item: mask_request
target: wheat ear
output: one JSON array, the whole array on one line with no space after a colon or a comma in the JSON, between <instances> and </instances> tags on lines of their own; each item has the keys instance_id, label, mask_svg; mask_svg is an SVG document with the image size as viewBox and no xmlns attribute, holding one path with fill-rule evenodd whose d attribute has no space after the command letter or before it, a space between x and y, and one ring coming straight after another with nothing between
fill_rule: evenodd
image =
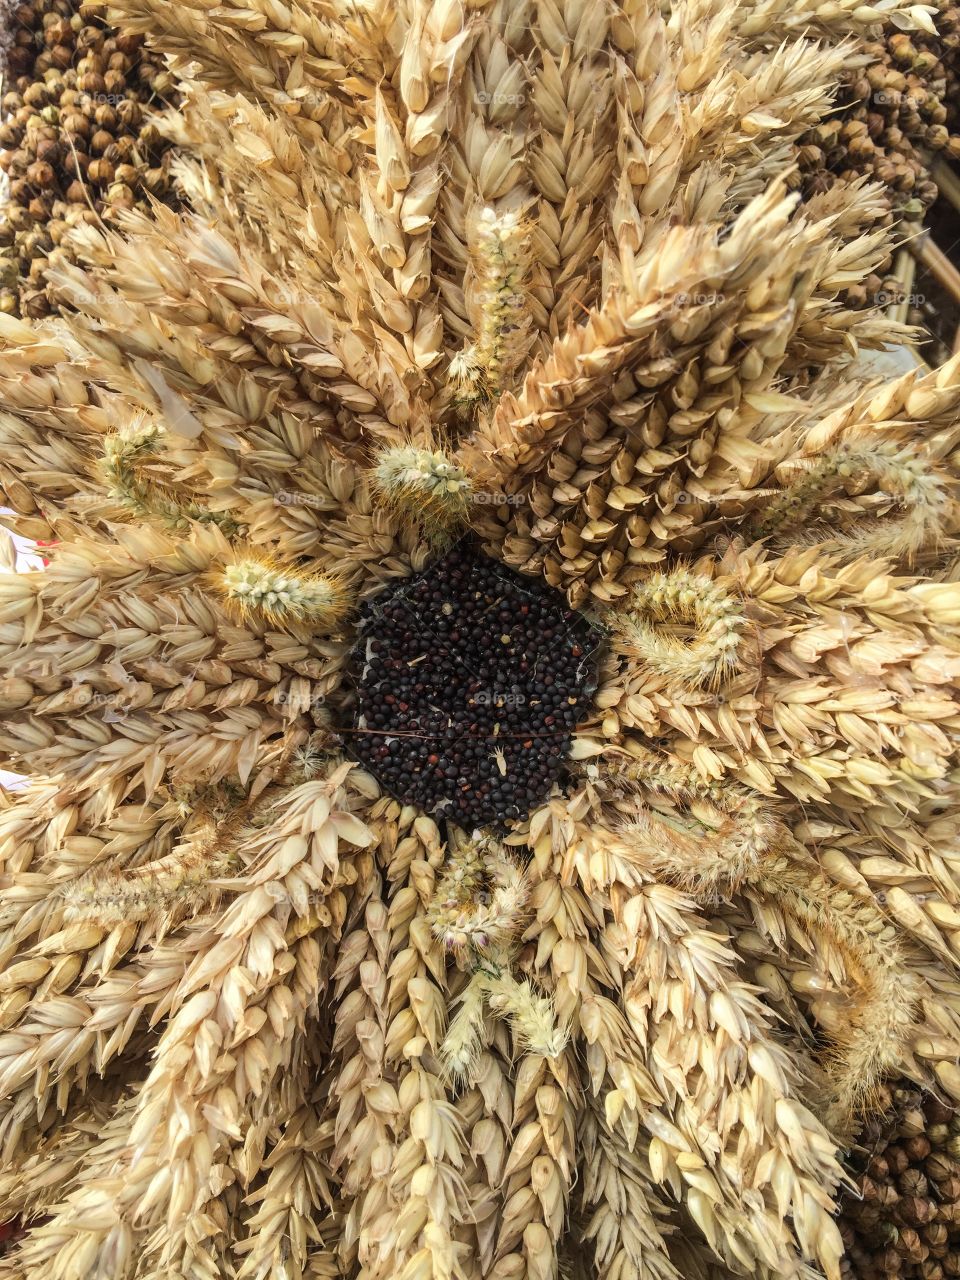
<instances>
[{"instance_id":1,"label":"wheat ear","mask_svg":"<svg viewBox=\"0 0 960 1280\"><path fill-rule=\"evenodd\" d=\"M866 474L897 500L904 513L900 518L879 521L871 519L868 528L852 530L849 534L822 539L828 542L836 541L858 553L888 554L909 560L926 547L937 544L943 537L951 500L945 478L923 455L888 440L861 444L840 446L827 451L768 503L754 529L761 536L791 533L810 519L821 502L843 490L848 483Z\"/></svg>"},{"instance_id":2,"label":"wheat ear","mask_svg":"<svg viewBox=\"0 0 960 1280\"><path fill-rule=\"evenodd\" d=\"M697 896L710 898L748 887L777 902L802 925L835 944L860 992L831 1053L831 1093L826 1104L827 1121L839 1133L849 1133L856 1117L869 1102L884 1074L901 1062L919 996L919 988L907 969L897 932L873 901L855 895L835 884L796 853L802 852L786 829L776 824L762 850L757 849L755 831L738 832L735 820L724 814L717 830L696 832L692 822L645 812L632 829L651 868Z\"/></svg>"},{"instance_id":3,"label":"wheat ear","mask_svg":"<svg viewBox=\"0 0 960 1280\"><path fill-rule=\"evenodd\" d=\"M231 561L213 571L213 585L240 620L255 616L281 628L299 624L311 624L322 630L333 630L347 613L349 604L343 584L336 576L303 568L295 564L285 565L274 561L249 547Z\"/></svg>"},{"instance_id":4,"label":"wheat ear","mask_svg":"<svg viewBox=\"0 0 960 1280\"><path fill-rule=\"evenodd\" d=\"M613 625L625 649L659 673L678 683L717 686L742 666L743 633L747 622L742 603L722 585L702 575L680 568L667 573L654 574L635 589L622 614L614 618ZM691 643L667 633L662 623L691 624L695 631Z\"/></svg>"},{"instance_id":5,"label":"wheat ear","mask_svg":"<svg viewBox=\"0 0 960 1280\"><path fill-rule=\"evenodd\" d=\"M101 464L110 497L119 502L131 515L143 519L156 519L170 529L183 531L192 521L218 524L229 536L239 528L238 522L232 517L222 513L208 511L195 502L183 503L163 491L159 485L146 479L142 472L142 465L159 454L166 434L158 424L143 423L129 429L109 435L104 441Z\"/></svg>"},{"instance_id":6,"label":"wheat ear","mask_svg":"<svg viewBox=\"0 0 960 1280\"><path fill-rule=\"evenodd\" d=\"M459 527L466 523L473 494L473 484L466 472L443 452L405 445L385 448L378 454L372 473L373 487L386 506L406 522L420 528L431 541L442 542Z\"/></svg>"},{"instance_id":7,"label":"wheat ear","mask_svg":"<svg viewBox=\"0 0 960 1280\"><path fill-rule=\"evenodd\" d=\"M524 219L515 210L498 214L492 208L483 208L474 217L468 229L468 246L471 257L471 276L467 291L467 306L474 324L474 340L451 360L448 375L456 401L464 409L497 399L522 359L528 345L523 336L529 322L525 292L529 270L530 239Z\"/></svg>"}]
</instances>

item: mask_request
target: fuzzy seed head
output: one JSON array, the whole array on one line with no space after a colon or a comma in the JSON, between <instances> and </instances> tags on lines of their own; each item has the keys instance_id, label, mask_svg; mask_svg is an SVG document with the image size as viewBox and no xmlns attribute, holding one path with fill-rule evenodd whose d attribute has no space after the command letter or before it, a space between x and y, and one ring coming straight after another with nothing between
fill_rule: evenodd
<instances>
[{"instance_id":1,"label":"fuzzy seed head","mask_svg":"<svg viewBox=\"0 0 960 1280\"><path fill-rule=\"evenodd\" d=\"M481 952L493 944L503 944L519 932L525 916L528 888L522 868L511 859L500 845L488 840L473 841L465 840L453 843L447 862L428 909L428 918L435 935L448 950L461 954L470 949Z\"/></svg>"},{"instance_id":2,"label":"fuzzy seed head","mask_svg":"<svg viewBox=\"0 0 960 1280\"><path fill-rule=\"evenodd\" d=\"M299 624L311 625L323 630L333 630L347 612L348 602L342 583L332 575L308 571L297 566L279 567L257 557L246 556L224 566L215 573L216 584L227 603L240 617L255 616L281 627Z\"/></svg>"},{"instance_id":3,"label":"fuzzy seed head","mask_svg":"<svg viewBox=\"0 0 960 1280\"><path fill-rule=\"evenodd\" d=\"M625 611L613 622L625 649L651 668L679 684L717 687L743 665L741 651L747 620L740 600L719 583L683 568L655 574L636 589ZM689 625L693 632L689 643L669 632L664 623Z\"/></svg>"},{"instance_id":4,"label":"fuzzy seed head","mask_svg":"<svg viewBox=\"0 0 960 1280\"><path fill-rule=\"evenodd\" d=\"M510 1020L522 1049L553 1060L561 1054L569 1039L569 1031L557 1022L553 1003L549 997L538 992L527 978L519 982L507 969L496 975L484 974L483 981L491 1011Z\"/></svg>"},{"instance_id":5,"label":"fuzzy seed head","mask_svg":"<svg viewBox=\"0 0 960 1280\"><path fill-rule=\"evenodd\" d=\"M374 487L385 503L402 517L417 526L431 539L440 541L467 521L474 485L463 469L441 451L431 451L410 446L399 446L383 450L378 457L373 475Z\"/></svg>"},{"instance_id":6,"label":"fuzzy seed head","mask_svg":"<svg viewBox=\"0 0 960 1280\"><path fill-rule=\"evenodd\" d=\"M169 924L186 912L197 910L215 895L210 883L228 870L234 858L232 850L211 850L202 844L186 845L165 858L128 871L95 868L63 891L65 920L97 923L105 928L152 919Z\"/></svg>"},{"instance_id":7,"label":"fuzzy seed head","mask_svg":"<svg viewBox=\"0 0 960 1280\"><path fill-rule=\"evenodd\" d=\"M892 440L862 441L853 439L827 450L814 460L768 502L754 528L758 536L789 535L796 540L798 527L809 521L812 527L803 529L800 539L837 545L851 554L888 555L911 562L920 551L942 542L952 523L954 506L948 480L923 454ZM871 509L837 535L832 523L818 526L817 517L822 518L821 504L850 490L866 493L868 481L892 499L900 513L878 519Z\"/></svg>"},{"instance_id":8,"label":"fuzzy seed head","mask_svg":"<svg viewBox=\"0 0 960 1280\"><path fill-rule=\"evenodd\" d=\"M146 461L155 456L162 446L164 433L159 425L147 422L139 422L128 428L106 437L103 447L102 465L110 496L126 508L133 515L142 517L152 514L163 514L168 524L176 528L185 522L177 505L167 502L160 511L157 496L151 486L139 475L139 467Z\"/></svg>"},{"instance_id":9,"label":"fuzzy seed head","mask_svg":"<svg viewBox=\"0 0 960 1280\"><path fill-rule=\"evenodd\" d=\"M140 421L107 437L104 442L101 463L109 497L124 507L129 514L140 519L156 520L170 530L183 531L193 522L218 524L228 536L239 528L239 522L226 513L209 511L194 501L182 501L143 472L142 467L162 453L167 433L158 423Z\"/></svg>"},{"instance_id":10,"label":"fuzzy seed head","mask_svg":"<svg viewBox=\"0 0 960 1280\"><path fill-rule=\"evenodd\" d=\"M468 1078L480 1055L483 1041L485 1010L485 992L482 973L475 972L459 998L459 1009L448 1025L448 1029L440 1048L440 1055L448 1071L457 1082L462 1082Z\"/></svg>"},{"instance_id":11,"label":"fuzzy seed head","mask_svg":"<svg viewBox=\"0 0 960 1280\"><path fill-rule=\"evenodd\" d=\"M310 781L320 776L330 766L330 753L328 739L333 735L318 733L313 735L309 741L294 751L291 763L290 780L294 783Z\"/></svg>"},{"instance_id":12,"label":"fuzzy seed head","mask_svg":"<svg viewBox=\"0 0 960 1280\"><path fill-rule=\"evenodd\" d=\"M498 399L527 349L526 333L529 323L527 295L530 258L529 227L516 210L499 213L490 207L483 207L474 214L468 225L468 246L471 258L471 276L466 290L468 310L474 327L474 339L450 362L449 377L455 399L462 409Z\"/></svg>"}]
</instances>

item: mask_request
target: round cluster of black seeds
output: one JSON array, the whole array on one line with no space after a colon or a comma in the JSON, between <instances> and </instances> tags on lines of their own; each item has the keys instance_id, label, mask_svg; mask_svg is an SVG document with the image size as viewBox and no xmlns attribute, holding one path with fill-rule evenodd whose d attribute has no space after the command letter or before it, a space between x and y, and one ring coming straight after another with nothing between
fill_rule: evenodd
<instances>
[{"instance_id":1,"label":"round cluster of black seeds","mask_svg":"<svg viewBox=\"0 0 960 1280\"><path fill-rule=\"evenodd\" d=\"M561 771L574 727L587 714L595 687L595 632L581 615L569 609L561 593L523 577L480 554L471 543L460 543L447 555L363 606L354 660L358 675L358 701L351 751L397 799L467 828L518 819L544 798Z\"/></svg>"}]
</instances>

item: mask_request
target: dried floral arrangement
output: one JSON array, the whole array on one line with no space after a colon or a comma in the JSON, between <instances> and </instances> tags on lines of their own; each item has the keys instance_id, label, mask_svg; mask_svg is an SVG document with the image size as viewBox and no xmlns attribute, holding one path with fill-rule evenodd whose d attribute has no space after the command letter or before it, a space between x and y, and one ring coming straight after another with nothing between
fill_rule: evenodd
<instances>
[{"instance_id":1,"label":"dried floral arrangement","mask_svg":"<svg viewBox=\"0 0 960 1280\"><path fill-rule=\"evenodd\" d=\"M800 201L787 184L798 138L830 114L849 43L881 10L848 2L817 4L572 0L369 4L116 0L108 19L153 39L183 83L181 176L193 213L124 211L116 229L83 225L47 275L63 318L0 321L0 480L18 532L55 543L46 572L0 577L1 756L31 781L0 810L0 1212L30 1226L0 1264L3 1280L362 1277L367 1280L839 1276L843 1242L834 1214L844 1147L892 1071L960 1100L957 855L960 586L955 546L960 361L884 383L856 359L904 336L887 318L839 299L889 253L885 192L860 180ZM929 17L925 7L884 8L904 28ZM573 661L595 635L595 670Z\"/></svg>"},{"instance_id":2,"label":"dried floral arrangement","mask_svg":"<svg viewBox=\"0 0 960 1280\"><path fill-rule=\"evenodd\" d=\"M174 80L158 59L147 56L142 36L112 31L100 18L105 5L95 0L25 0L0 11L9 46L0 56L4 76L0 130L0 166L9 181L9 196L0 219L0 312L37 318L49 314L51 307L44 280L47 267L66 254L69 229L81 221L97 225L115 210L149 206L151 196L170 202L173 192L172 149L150 117L151 109L163 107L170 98Z\"/></svg>"}]
</instances>

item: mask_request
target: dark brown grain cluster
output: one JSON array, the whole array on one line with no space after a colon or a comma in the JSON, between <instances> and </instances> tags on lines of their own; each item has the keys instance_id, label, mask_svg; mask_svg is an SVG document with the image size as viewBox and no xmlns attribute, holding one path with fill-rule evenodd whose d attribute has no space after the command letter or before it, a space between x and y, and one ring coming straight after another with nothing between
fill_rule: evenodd
<instances>
[{"instance_id":1,"label":"dark brown grain cluster","mask_svg":"<svg viewBox=\"0 0 960 1280\"><path fill-rule=\"evenodd\" d=\"M903 32L890 27L886 38L867 42L861 47L868 64L849 71L838 93L839 112L823 119L802 138L797 154L805 195L829 190L836 182L864 177L883 183L889 195L890 218L919 223L939 194L929 168L937 155L960 159L960 8L951 0L940 0L939 11L933 18L936 36L921 31ZM892 287L880 271L852 287L847 296L848 303L861 306L883 300Z\"/></svg>"},{"instance_id":2,"label":"dark brown grain cluster","mask_svg":"<svg viewBox=\"0 0 960 1280\"><path fill-rule=\"evenodd\" d=\"M907 1280L939 1280L960 1275L960 1115L953 1108L911 1086L888 1090L887 1109L878 1108L868 1121L852 1160L858 1190L843 1198L839 1222L847 1251L843 1264L844 1280L884 1280L887 1276Z\"/></svg>"},{"instance_id":3,"label":"dark brown grain cluster","mask_svg":"<svg viewBox=\"0 0 960 1280\"><path fill-rule=\"evenodd\" d=\"M521 817L542 800L561 771L573 729L589 710L595 637L585 619L568 608L561 594L503 568L464 542L419 575L376 598L362 613L356 657L359 672L357 729L346 749L367 765L394 796L465 827Z\"/></svg>"},{"instance_id":4,"label":"dark brown grain cluster","mask_svg":"<svg viewBox=\"0 0 960 1280\"><path fill-rule=\"evenodd\" d=\"M111 30L99 15L101 5L70 0L26 0L13 11L12 45L8 48L0 131L0 164L9 182L9 202L0 219L0 312L41 317L52 308L43 280L48 267L65 254L64 237L76 222L108 220L112 211L131 208L153 196L164 199L171 195L170 147L150 118L150 108L163 106L172 88L172 78L156 59L145 55L142 37Z\"/></svg>"}]
</instances>

